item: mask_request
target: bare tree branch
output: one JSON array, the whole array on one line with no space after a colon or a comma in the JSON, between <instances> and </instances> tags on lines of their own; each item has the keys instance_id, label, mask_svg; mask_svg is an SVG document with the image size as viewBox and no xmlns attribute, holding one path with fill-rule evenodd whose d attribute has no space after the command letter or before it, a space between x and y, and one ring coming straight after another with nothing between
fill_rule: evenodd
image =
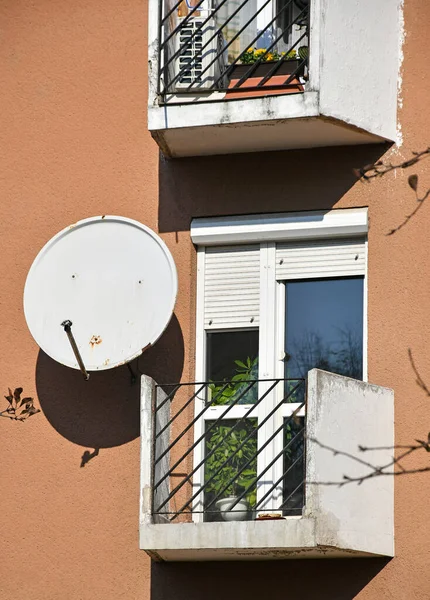
<instances>
[{"instance_id":1,"label":"bare tree branch","mask_svg":"<svg viewBox=\"0 0 430 600\"><path fill-rule=\"evenodd\" d=\"M413 152L413 157L397 164L387 163L381 161L358 168L354 169L354 174L364 182L369 182L373 179L382 177L388 173L400 169L406 169L415 165L430 155L430 146L421 152ZM414 174L409 176L408 183L415 193L417 204L413 211L407 215L401 223L396 227L390 230L386 235L392 235L404 227L418 212L430 194L430 187L421 198L418 194L418 176Z\"/></svg>"},{"instance_id":2,"label":"bare tree branch","mask_svg":"<svg viewBox=\"0 0 430 600\"><path fill-rule=\"evenodd\" d=\"M348 452L337 449L325 444L314 438L307 438L311 441L316 444L321 448L332 452L334 456L344 456L359 464L366 466L370 471L360 476L353 476L343 475L342 481L312 482L306 482L313 485L337 486L342 487L351 483L356 483L359 485L365 481L380 476L394 476L419 473L430 471L430 465L416 468L407 468L400 462L406 457L417 451L422 450L430 453L430 433L427 442L416 440L417 444L408 446L406 445L400 445L389 447L367 447L359 446L357 451L362 452L381 450L387 450L406 449L399 457L393 457L391 461L383 465L376 465L362 459L358 456Z\"/></svg>"},{"instance_id":3,"label":"bare tree branch","mask_svg":"<svg viewBox=\"0 0 430 600\"><path fill-rule=\"evenodd\" d=\"M430 194L430 189L428 189L423 197L419 198L416 190L416 199L418 203L414 210L406 216L404 220L395 228L391 229L386 235L392 235L404 227L410 220L412 218L418 213L419 209L423 206L424 202Z\"/></svg>"},{"instance_id":4,"label":"bare tree branch","mask_svg":"<svg viewBox=\"0 0 430 600\"><path fill-rule=\"evenodd\" d=\"M393 451L393 456L391 460L387 463L382 465L377 465L367 461L354 454L324 444L315 438L307 438L321 448L332 452L334 456L343 456L367 468L368 472L361 476L354 476L343 475L342 481L320 482L307 482L316 485L328 485L341 487L350 483L355 483L360 484L364 481L379 476L394 476L426 472L430 471L430 465L426 465L418 468L409 468L404 465L402 461L407 457L419 451L424 451L430 454L430 431L426 440L422 440L416 439L414 444L407 445L401 444L390 446L384 446L368 447L361 445L358 446L358 452L362 453L388 450ZM422 378L414 361L412 351L409 347L408 355L411 366L415 376L416 383L430 398L430 389ZM394 454L396 451L401 451L396 457Z\"/></svg>"},{"instance_id":5,"label":"bare tree branch","mask_svg":"<svg viewBox=\"0 0 430 600\"><path fill-rule=\"evenodd\" d=\"M398 164L386 163L382 161L377 161L376 163L370 164L360 168L354 169L354 172L358 178L368 181L375 178L381 177L390 172L400 169L406 169L415 165L424 158L430 155L430 146L428 148L420 152L412 152L413 157Z\"/></svg>"}]
</instances>

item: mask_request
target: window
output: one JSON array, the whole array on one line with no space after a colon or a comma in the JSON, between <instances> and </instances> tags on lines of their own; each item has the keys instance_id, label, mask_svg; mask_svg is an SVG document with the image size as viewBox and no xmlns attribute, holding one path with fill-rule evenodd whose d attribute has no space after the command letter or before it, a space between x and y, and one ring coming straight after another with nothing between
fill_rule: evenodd
<instances>
[{"instance_id":1,"label":"window","mask_svg":"<svg viewBox=\"0 0 430 600\"><path fill-rule=\"evenodd\" d=\"M241 217L230 221L218 219L218 246L216 226L208 227L208 220L195 221L193 240L198 243L198 285L196 381L209 381L213 404L195 428L196 439L207 431L206 440L195 449L195 464L205 463L197 473L196 486L209 483L194 505L195 510L203 509L205 520L220 520L224 518L217 506L222 496L235 497L234 472L241 474L235 483L247 500L249 510L236 511L245 518L253 519L262 511L288 516L301 516L305 501L304 492L304 387L297 384L314 367L359 379L366 378L365 319L366 299L365 272L366 268L365 211L333 211L329 213ZM239 447L240 456L228 463L229 475L222 471L223 459ZM196 398L196 415L208 399ZM285 380L284 384L269 391L270 381ZM245 382L258 380L248 391ZM238 403L228 409L232 397ZM238 446L238 437L247 442Z\"/></svg>"},{"instance_id":2,"label":"window","mask_svg":"<svg viewBox=\"0 0 430 600\"><path fill-rule=\"evenodd\" d=\"M356 277L300 280L285 282L285 378L304 377L310 369L317 368L362 380L363 368L363 289L364 277Z\"/></svg>"}]
</instances>

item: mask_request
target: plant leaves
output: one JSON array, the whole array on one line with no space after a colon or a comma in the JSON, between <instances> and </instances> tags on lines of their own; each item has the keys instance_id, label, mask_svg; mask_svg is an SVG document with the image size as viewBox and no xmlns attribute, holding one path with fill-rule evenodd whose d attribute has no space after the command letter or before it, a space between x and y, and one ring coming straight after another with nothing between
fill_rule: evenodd
<instances>
[{"instance_id":1,"label":"plant leaves","mask_svg":"<svg viewBox=\"0 0 430 600\"><path fill-rule=\"evenodd\" d=\"M245 369L247 368L245 364L241 361L240 360L236 360L234 361L236 365L240 367Z\"/></svg>"}]
</instances>

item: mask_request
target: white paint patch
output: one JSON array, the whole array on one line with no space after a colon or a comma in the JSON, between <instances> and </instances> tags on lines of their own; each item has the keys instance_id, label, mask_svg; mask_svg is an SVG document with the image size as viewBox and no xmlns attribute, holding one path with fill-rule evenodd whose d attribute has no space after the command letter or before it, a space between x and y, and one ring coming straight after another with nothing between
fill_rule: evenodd
<instances>
[{"instance_id":1,"label":"white paint patch","mask_svg":"<svg viewBox=\"0 0 430 600\"><path fill-rule=\"evenodd\" d=\"M404 47L406 35L404 19L404 0L400 0L399 9L399 62L398 87L398 101L397 134L396 144L400 148L403 144L403 136L401 124L399 116L399 112L403 107L402 87L403 83L403 76Z\"/></svg>"}]
</instances>

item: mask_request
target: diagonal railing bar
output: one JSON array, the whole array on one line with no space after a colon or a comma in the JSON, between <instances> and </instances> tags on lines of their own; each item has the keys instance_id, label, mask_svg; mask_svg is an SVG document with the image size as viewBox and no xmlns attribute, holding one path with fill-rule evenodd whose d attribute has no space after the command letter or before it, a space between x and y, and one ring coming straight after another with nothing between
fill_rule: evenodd
<instances>
[{"instance_id":1,"label":"diagonal railing bar","mask_svg":"<svg viewBox=\"0 0 430 600\"><path fill-rule=\"evenodd\" d=\"M275 34L274 24L293 4L295 0L286 0L285 5L280 8L270 21L236 57L231 64L222 64L211 76L209 82L201 82L204 75L220 60L243 33L274 0L265 0L228 42L223 38L224 45L217 44L217 48L202 65L202 59L208 47L212 46L215 39L220 36L232 20L240 13L250 0L240 0L226 19L211 26L212 33L208 31L210 37L205 40L201 37L205 27L218 13L218 22L220 10L229 0L220 0L195 21L195 16L206 0L200 0L170 33L166 29L166 23L185 0L178 0L164 15L161 7L159 19L159 51L157 91L160 96L160 103L167 103L174 99L175 85L185 74L192 79L188 82L182 81L183 89L178 93L187 95L199 93L203 89L207 91L214 90L225 92L235 89L239 90L256 71L261 64L267 64L266 58L282 37L295 25L305 30L279 61L272 61L266 74L253 86L246 86L246 91L259 90L279 89L280 85L270 86L270 78L275 76L287 60L286 55L298 47L303 40L309 36L309 6L304 6L297 15L282 28L275 26L279 33L255 63L248 63L249 69L231 86L220 85L222 81L227 81L234 68L243 58L249 47L253 46L265 33L271 31ZM189 27L194 16L194 28L188 32L179 48L167 50L169 41L183 29ZM283 83L282 87L293 87L297 84L296 79L309 61L306 56ZM179 68L174 70L169 78L169 65L186 53L183 65L178 64ZM198 77L195 81L191 75L191 70L198 67ZM189 53L197 37L199 41L198 46ZM163 51L165 61L160 60ZM158 5L163 6L163 0Z\"/></svg>"},{"instance_id":2,"label":"diagonal railing bar","mask_svg":"<svg viewBox=\"0 0 430 600\"><path fill-rule=\"evenodd\" d=\"M293 491L289 494L287 498L283 500L282 504L280 505L279 509L283 509L291 497L305 484L305 480L303 480L303 481L299 483Z\"/></svg>"},{"instance_id":3,"label":"diagonal railing bar","mask_svg":"<svg viewBox=\"0 0 430 600\"><path fill-rule=\"evenodd\" d=\"M257 453L240 469L233 479L232 479L225 485L214 499L208 504L207 508L210 508L220 497L225 491L231 485L237 480L239 476L251 463L255 458L283 429L296 415L296 414L305 404L305 400L292 414L265 442L259 449ZM230 507L234 508L239 500L245 496L252 488L266 471L272 467L275 462L279 459L282 454L282 452L277 456L266 466L262 472L258 473L252 483L237 499Z\"/></svg>"},{"instance_id":4,"label":"diagonal railing bar","mask_svg":"<svg viewBox=\"0 0 430 600\"><path fill-rule=\"evenodd\" d=\"M251 77L256 70L260 64L264 63L264 58L269 54L272 49L284 35L284 30L274 40L268 47L258 60L254 63L250 65L250 69L233 87L233 89L239 87L246 79ZM291 52L303 37L307 34L305 32L297 42L286 51L286 55ZM281 59L275 63L277 70L283 62L288 62L284 59ZM296 24L296 19L290 24L292 25ZM304 10L303 8L302 12L303 14Z\"/></svg>"},{"instance_id":5,"label":"diagonal railing bar","mask_svg":"<svg viewBox=\"0 0 430 600\"><path fill-rule=\"evenodd\" d=\"M213 17L213 15L229 0L223 0L212 12L206 19L195 31L191 36L187 43L179 48L174 55L167 62L161 71L164 72L171 62L187 49L191 47L192 42L194 41L195 37ZM219 34L250 0L244 0L239 6L217 30L206 42L195 55L193 61L197 56L202 56L204 51ZM190 68L190 64L181 68L177 75L170 81L166 87L167 91L181 76L185 72ZM225 50L228 46L223 47L223 53ZM293 1L294 0L289 0L288 5ZM215 60L217 60L220 54L218 54Z\"/></svg>"},{"instance_id":6,"label":"diagonal railing bar","mask_svg":"<svg viewBox=\"0 0 430 600\"><path fill-rule=\"evenodd\" d=\"M213 17L225 3L230 0L222 0L211 13L194 32L190 37L187 42L178 49L172 57L170 57L161 70L163 72L167 69L171 62L187 49L192 47L192 44L195 38L201 31L204 27ZM222 26L213 35L196 54L195 56L202 54L204 49L211 43L214 38L218 36L220 31L224 28L237 13L249 0L245 0L240 6ZM184 27L182 22L176 29L174 33ZM184 67L179 74L183 71ZM172 83L177 79L175 78Z\"/></svg>"},{"instance_id":7,"label":"diagonal railing bar","mask_svg":"<svg viewBox=\"0 0 430 600\"><path fill-rule=\"evenodd\" d=\"M272 68L263 78L258 84L258 87L264 86L267 80L274 76L284 62L286 62L285 59L281 59L280 61L276 62ZM289 78L286 83L287 83L296 77L298 73L299 73L306 63L306 59L303 59L299 64L297 68L290 74ZM303 34L294 44L289 51L290 52L299 44L306 35L307 34Z\"/></svg>"},{"instance_id":8,"label":"diagonal railing bar","mask_svg":"<svg viewBox=\"0 0 430 600\"><path fill-rule=\"evenodd\" d=\"M236 40L241 34L249 25L264 9L273 0L266 0L259 8L256 12L222 49L224 53ZM207 72L218 59L220 55L217 55L202 71L200 74L201 77ZM258 34L250 45L254 44L257 40L267 29L270 25L267 27ZM216 87L216 83L226 75L227 71L221 75L213 85L212 87ZM232 66L235 64L245 52L244 50L231 65ZM186 89L189 90L194 84L190 84ZM284 7L279 13L279 14L283 12L286 7Z\"/></svg>"},{"instance_id":9,"label":"diagonal railing bar","mask_svg":"<svg viewBox=\"0 0 430 600\"><path fill-rule=\"evenodd\" d=\"M161 507L162 508L191 478L195 472L197 472L204 464L224 442L222 439L219 443L214 446L211 450L189 474L174 489ZM280 380L276 380L272 385L250 409L245 414L242 418L237 420L236 424L232 427L228 434L230 434L238 428L242 426L243 422L267 396L274 388ZM184 509L199 495L206 485L207 485L211 482L215 475L214 475L191 497ZM233 453L230 458L225 462L223 466L227 464L234 455Z\"/></svg>"},{"instance_id":10,"label":"diagonal railing bar","mask_svg":"<svg viewBox=\"0 0 430 600\"><path fill-rule=\"evenodd\" d=\"M276 74L276 73L285 62L289 62L284 58L283 58L275 62L273 67L269 71L257 85L257 87L263 87L266 81ZM304 59L290 76L289 80L293 79L300 71L302 67L306 62L306 59ZM307 34L303 34L291 47L287 52L288 53L295 49L295 48L302 40ZM235 84L234 88L239 87L247 78L251 76L247 74L246 77L244 75L241 79L237 84ZM273 43L276 44L278 40Z\"/></svg>"},{"instance_id":11,"label":"diagonal railing bar","mask_svg":"<svg viewBox=\"0 0 430 600\"><path fill-rule=\"evenodd\" d=\"M229 456L213 475L207 480L204 483L198 490L177 513L176 516L185 510L190 504L213 480L216 477L217 473L227 466L235 456L255 434L279 408L292 393L301 385L302 381L290 391L275 407L248 435L236 449L236 451L232 452ZM238 475L240 475L242 471L246 469L260 452L264 449L265 445L262 446L243 467L235 477L227 485L222 491L236 481ZM239 422L243 422L243 417ZM211 502L209 506L213 504ZM209 432L209 429L206 434Z\"/></svg>"},{"instance_id":12,"label":"diagonal railing bar","mask_svg":"<svg viewBox=\"0 0 430 600\"><path fill-rule=\"evenodd\" d=\"M303 458L303 453L296 458L296 459L283 473L281 476L271 487L258 501L252 509L256 509L272 492L281 482L286 476L293 467ZM294 439L303 432L298 432ZM284 451L287 449L288 445L284 447ZM303 481L299 484L303 486Z\"/></svg>"},{"instance_id":13,"label":"diagonal railing bar","mask_svg":"<svg viewBox=\"0 0 430 600\"><path fill-rule=\"evenodd\" d=\"M168 401L172 399L175 394L181 386L181 384L177 384L175 387L174 391L172 392L168 395L166 397L160 404L156 406L156 411L159 411ZM160 386L155 386L158 387L162 387Z\"/></svg>"},{"instance_id":14,"label":"diagonal railing bar","mask_svg":"<svg viewBox=\"0 0 430 600\"><path fill-rule=\"evenodd\" d=\"M235 456L255 434L273 415L288 398L302 385L303 381L301 380L269 413L248 435L240 445L230 455L219 468L218 471L221 471ZM230 480L221 491L220 494L224 492L230 485L236 481L238 477L252 462L255 458L268 444L278 432L275 432L259 450L246 462L233 479ZM199 489L181 508L177 514L179 514L185 510L189 505L212 481L215 478L216 474L215 472ZM219 494L208 506L208 508L219 498ZM306 403L304 401L297 411ZM205 433L205 437L209 431Z\"/></svg>"},{"instance_id":15,"label":"diagonal railing bar","mask_svg":"<svg viewBox=\"0 0 430 600\"><path fill-rule=\"evenodd\" d=\"M174 446L183 436L203 415L210 406L205 406L201 412L191 421L185 429L166 449L154 462L155 465L162 460ZM226 382L225 386L221 389L217 397L221 397L224 391L230 383Z\"/></svg>"},{"instance_id":16,"label":"diagonal railing bar","mask_svg":"<svg viewBox=\"0 0 430 600\"><path fill-rule=\"evenodd\" d=\"M222 420L223 416L220 416L213 424L206 433L201 436L182 456L167 472L158 482L154 483L154 492L159 486L174 470L192 451L204 438L210 430L218 424L218 422ZM222 394L224 390L231 382L226 382L226 384L218 394L214 398L211 403L207 404L203 410L191 422L184 431L183 433L189 430L191 426L195 424L207 410L213 406L213 402ZM242 397L248 393L248 392L258 380L253 380L244 392L239 395L236 401L229 406L223 414L227 414L239 401ZM177 442L182 437L182 433L166 450L164 454L166 454Z\"/></svg>"},{"instance_id":17,"label":"diagonal railing bar","mask_svg":"<svg viewBox=\"0 0 430 600\"><path fill-rule=\"evenodd\" d=\"M265 29L259 32L254 38L248 47L252 47L265 31L267 31L279 17L291 4L293 0L289 0L284 6L273 18L265 28ZM218 83L223 77L227 77L237 63L246 53L248 48L240 53L229 66L227 70L221 75L217 79L213 84L214 89ZM224 50L232 43L236 40L252 20L252 18L232 39L225 47ZM207 65L205 69L202 71L201 76L212 66L217 59L217 56L211 63ZM266 6L267 2L261 7L260 11ZM186 89L190 89L192 87L192 83L191 85ZM258 10L255 16L257 16L259 11Z\"/></svg>"},{"instance_id":18,"label":"diagonal railing bar","mask_svg":"<svg viewBox=\"0 0 430 600\"><path fill-rule=\"evenodd\" d=\"M189 399L168 422L155 436L156 439L165 432L176 419L194 400L198 395L206 386L206 384L203 384L198 390L198 391L193 394ZM159 408L160 407L157 407L157 412Z\"/></svg>"},{"instance_id":19,"label":"diagonal railing bar","mask_svg":"<svg viewBox=\"0 0 430 600\"><path fill-rule=\"evenodd\" d=\"M164 25L168 19L179 7L183 2L185 0L178 0L178 1L166 14L160 22L161 22L161 25Z\"/></svg>"},{"instance_id":20,"label":"diagonal railing bar","mask_svg":"<svg viewBox=\"0 0 430 600\"><path fill-rule=\"evenodd\" d=\"M283 448L283 451L278 454L272 462L263 469L255 478L252 482L240 495L236 497L236 501L233 502L229 507L233 509L243 497L251 491L255 485L261 478L273 465L282 455L284 451L288 448L290 444L293 440L289 440L291 441ZM284 423L273 435L273 437L279 433L285 425ZM261 448L254 456L251 460L251 462L256 458L263 448ZM271 492L276 486L276 484L270 488L269 492ZM237 479L238 475L235 476L235 482ZM295 437L300 434L298 432Z\"/></svg>"},{"instance_id":21,"label":"diagonal railing bar","mask_svg":"<svg viewBox=\"0 0 430 600\"><path fill-rule=\"evenodd\" d=\"M155 485L158 487L168 476L192 451L205 437L207 433L221 421L224 417L237 403L242 397L248 393L248 392L258 380L255 380L246 388L244 392L240 394L236 401L228 407L221 417L219 417L207 431L198 440L194 442L181 458L175 464L168 473L163 476ZM208 404L191 422L176 439L156 461L157 463L183 436L201 417L213 404ZM220 391L221 395L223 390ZM228 385L228 381L226 385Z\"/></svg>"}]
</instances>

